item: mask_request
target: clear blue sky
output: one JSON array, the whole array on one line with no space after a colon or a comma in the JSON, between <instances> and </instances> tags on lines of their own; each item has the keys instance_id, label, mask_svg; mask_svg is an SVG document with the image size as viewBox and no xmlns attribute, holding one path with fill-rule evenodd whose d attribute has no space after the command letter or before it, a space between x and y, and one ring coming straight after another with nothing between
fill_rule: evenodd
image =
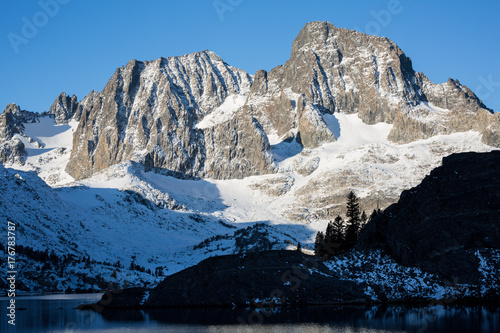
<instances>
[{"instance_id":1,"label":"clear blue sky","mask_svg":"<svg viewBox=\"0 0 500 333\"><path fill-rule=\"evenodd\" d=\"M80 0L2 0L0 27L0 111L10 102L18 103L23 109L41 112L47 110L61 91L77 95L79 101L92 90L101 91L117 67L124 65L131 59L149 60L209 49L217 53L228 63L252 73L259 69L269 70L287 60L290 54L292 42L307 21L326 20L338 26L388 37L397 43L413 61L415 70L422 71L435 83L445 82L449 77L458 79L476 92L486 105L500 112L500 1L396 0L371 1L303 0L266 1L260 0L195 0L177 1L155 0L132 1ZM56 8L52 5L43 9L40 3L62 3ZM28 28L35 23L36 31Z\"/></svg>"}]
</instances>

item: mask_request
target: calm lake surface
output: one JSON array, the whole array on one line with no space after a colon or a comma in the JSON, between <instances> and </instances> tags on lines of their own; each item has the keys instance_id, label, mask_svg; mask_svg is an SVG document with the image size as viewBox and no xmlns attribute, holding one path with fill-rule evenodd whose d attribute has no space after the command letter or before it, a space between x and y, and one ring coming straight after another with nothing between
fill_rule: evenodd
<instances>
[{"instance_id":1,"label":"calm lake surface","mask_svg":"<svg viewBox=\"0 0 500 333\"><path fill-rule=\"evenodd\" d=\"M305 309L285 310L272 312L257 312L241 309L230 310L224 309L201 310L197 309L136 311L128 310L96 312L75 310L77 306L83 303L92 303L101 298L96 294L84 295L57 295L16 297L16 326L9 325L7 314L8 298L0 298L3 313L0 332L28 332L39 333L46 332L63 333L104 332L108 333L121 332L222 332L226 333L251 332L271 332L275 333L304 332L308 333L319 332L475 332L500 332L500 308L487 306L469 307L451 305L447 306L407 307L399 306L381 307L312 307Z\"/></svg>"}]
</instances>

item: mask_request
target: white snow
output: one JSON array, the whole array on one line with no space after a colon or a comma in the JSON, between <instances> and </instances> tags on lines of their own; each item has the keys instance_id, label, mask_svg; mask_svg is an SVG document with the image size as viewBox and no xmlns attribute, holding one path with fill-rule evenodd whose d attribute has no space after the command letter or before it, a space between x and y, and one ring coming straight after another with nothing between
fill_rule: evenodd
<instances>
[{"instance_id":1,"label":"white snow","mask_svg":"<svg viewBox=\"0 0 500 333\"><path fill-rule=\"evenodd\" d=\"M23 135L16 134L14 137L18 138L25 144L27 155L26 163L22 166L16 165L15 167L21 170L30 171L35 171L52 186L68 184L74 180L70 175L65 172L65 168L69 160L72 147L73 134L79 123L75 121L71 121L67 124L61 125L57 125L53 118L47 116L38 118L38 123L28 123L24 124L25 128Z\"/></svg>"},{"instance_id":2,"label":"white snow","mask_svg":"<svg viewBox=\"0 0 500 333\"><path fill-rule=\"evenodd\" d=\"M365 292L367 296L374 300L378 300L373 287L375 287L385 295L390 300L406 299L412 297L426 299L435 299L450 298L469 295L474 292L473 289L469 290L470 285L447 283L442 283L438 277L424 272L418 268L402 266L390 257L378 250L367 253L352 251L324 262L324 263L334 274L342 279L353 281L367 285Z\"/></svg>"},{"instance_id":3,"label":"white snow","mask_svg":"<svg viewBox=\"0 0 500 333\"><path fill-rule=\"evenodd\" d=\"M25 165L10 165L13 170L6 169L6 173L18 174L43 197L32 202L26 201L31 192L20 189L17 197L3 192L3 200L12 204L9 216L25 223L25 233L20 240L37 248L45 248L47 244L56 244L61 252L87 254L97 260L115 262L119 260L127 267L135 255L137 264L153 270L162 266L167 275L197 263L209 256L233 253L235 249L235 231L260 223L268 225L269 239L277 242L279 248L294 248L283 241L302 244L304 252L311 248L317 230L324 230L329 219L320 217L324 207L314 205L338 189L330 186L326 180L344 177L361 198L379 193L398 193L417 184L435 167L440 165L442 157L454 152L471 151L489 151L494 148L482 144L480 135L477 131L438 136L398 146L386 139L393 125L382 123L367 126L354 114L335 113L321 116L337 140L314 149L304 149L296 142L286 143L276 136L269 136L279 173L229 180L182 180L145 171L142 166L130 161L113 166L77 183L64 171L72 149L72 137L77 124L57 125L49 117L42 117L38 124L26 124L25 136L17 136L26 144L28 155ZM199 128L214 126L231 118L235 111L245 103L246 95L233 95L198 124ZM58 188L52 192L37 183L34 174L21 171L35 171L48 185ZM408 281L408 288L421 289L426 282L418 277ZM198 250L192 248L205 240L219 235L219 239ZM138 282L139 277L121 271L119 278ZM27 205L36 205L38 220L33 220ZM310 168L310 174L298 171ZM268 190L279 190L279 196Z\"/></svg>"},{"instance_id":4,"label":"white snow","mask_svg":"<svg viewBox=\"0 0 500 333\"><path fill-rule=\"evenodd\" d=\"M221 105L214 110L209 114L204 117L198 124L196 124L195 128L202 129L209 128L228 121L232 119L237 110L245 104L247 97L246 95L233 95L227 97Z\"/></svg>"}]
</instances>

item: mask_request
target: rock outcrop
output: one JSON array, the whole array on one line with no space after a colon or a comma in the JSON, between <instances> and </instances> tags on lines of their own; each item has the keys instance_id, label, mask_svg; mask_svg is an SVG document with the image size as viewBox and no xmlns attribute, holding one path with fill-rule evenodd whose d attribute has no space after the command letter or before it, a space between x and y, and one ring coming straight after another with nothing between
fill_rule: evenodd
<instances>
[{"instance_id":1,"label":"rock outcrop","mask_svg":"<svg viewBox=\"0 0 500 333\"><path fill-rule=\"evenodd\" d=\"M267 136L272 135L282 140L296 139L304 148L314 148L337 139L324 116L336 112L356 114L367 124L382 122L394 124L388 138L397 143L406 143L436 135L473 130L481 133L483 142L495 147L499 147L500 119L477 98L472 91L455 80L436 85L423 74L413 70L411 61L397 45L389 39L338 28L327 22L311 22L302 29L293 43L290 60L268 72L261 70L252 78L249 74L228 65L212 52L205 51L183 56L144 62L133 60L117 70L101 93L93 92L76 106L76 98L61 94L49 111L56 115L56 121L63 123L70 117L80 119L67 172L77 179L89 177L95 172L126 160L142 162L149 168L157 168L185 177L211 177L219 179L237 178L273 172L274 168ZM233 104L225 102L236 96L243 96L243 102ZM205 118L210 120L209 125L199 126Z\"/></svg>"},{"instance_id":2,"label":"rock outcrop","mask_svg":"<svg viewBox=\"0 0 500 333\"><path fill-rule=\"evenodd\" d=\"M37 115L29 111L21 110L18 105L11 103L6 108L2 114L0 114L0 163L23 163L26 153L24 144L18 138L14 138L14 134L22 134L24 127L23 123L36 121Z\"/></svg>"},{"instance_id":3,"label":"rock outcrop","mask_svg":"<svg viewBox=\"0 0 500 333\"><path fill-rule=\"evenodd\" d=\"M14 138L6 141L0 142L0 163L23 163L26 155L25 146L22 141L16 138Z\"/></svg>"},{"instance_id":4,"label":"rock outcrop","mask_svg":"<svg viewBox=\"0 0 500 333\"><path fill-rule=\"evenodd\" d=\"M237 178L253 174L269 173L272 169L268 141L259 124L248 112L239 112L227 122L217 123L207 128L196 128L196 124L219 107L229 95L245 95L253 82L251 76L241 70L229 66L212 52L205 51L180 57L175 57L148 62L131 61L124 67L118 69L100 94L93 92L82 101L80 123L75 133L72 155L66 170L77 179L85 178L98 171L125 160L136 160L144 163L150 168L157 168L188 176L205 176L217 178ZM215 163L224 167L224 171L213 167Z\"/></svg>"},{"instance_id":5,"label":"rock outcrop","mask_svg":"<svg viewBox=\"0 0 500 333\"><path fill-rule=\"evenodd\" d=\"M500 179L498 175L500 163L500 150L487 153L469 153L455 154L443 159L443 165L432 171L419 186L403 192L398 203L389 206L384 212L369 223L361 232L357 246L360 249L370 249L376 246L385 248L404 265L417 266L428 272L437 274L454 283L465 283L478 284L481 278L480 269L482 257L488 257L488 252L492 249L500 249Z\"/></svg>"},{"instance_id":6,"label":"rock outcrop","mask_svg":"<svg viewBox=\"0 0 500 333\"><path fill-rule=\"evenodd\" d=\"M14 116L14 112L15 108L20 108L14 104L9 104L4 111L0 116L0 140L10 140L14 134L22 132L22 130L19 125L15 120Z\"/></svg>"},{"instance_id":7,"label":"rock outcrop","mask_svg":"<svg viewBox=\"0 0 500 333\"><path fill-rule=\"evenodd\" d=\"M435 135L474 130L483 134L483 142L496 147L500 145L498 138L500 127L499 119L474 94L471 90L452 79L442 84L433 84L424 74L414 72L411 61L395 43L384 37L372 36L350 30L338 28L327 22L313 22L306 24L293 43L291 58L282 66L278 66L269 72L261 71L257 72L252 90L247 102L252 108L267 132L286 138L293 132L301 136L304 147L312 148L335 139L322 119L322 114L335 112L356 113L367 125L382 122L394 124L388 139L398 143L406 143ZM314 110L312 118L303 111ZM316 118L313 122L305 121L305 115L307 119Z\"/></svg>"},{"instance_id":8,"label":"rock outcrop","mask_svg":"<svg viewBox=\"0 0 500 333\"><path fill-rule=\"evenodd\" d=\"M364 287L351 281L340 280L316 258L296 251L267 251L237 255L231 255L208 258L197 265L167 277L151 291L140 288L125 289L103 297L97 305L106 308L145 308L168 307L201 307L220 306L218 307L281 305L303 305L365 302Z\"/></svg>"},{"instance_id":9,"label":"rock outcrop","mask_svg":"<svg viewBox=\"0 0 500 333\"><path fill-rule=\"evenodd\" d=\"M457 132L476 131L482 134L482 142L494 147L500 147L499 135L500 131L500 115L487 108L468 87L461 85L459 81L450 78L446 83L434 84L423 73L415 73L415 79L421 89L421 104L411 110L402 110L395 115L394 126L388 138L396 143L406 143L440 134L449 134Z\"/></svg>"},{"instance_id":10,"label":"rock outcrop","mask_svg":"<svg viewBox=\"0 0 500 333\"><path fill-rule=\"evenodd\" d=\"M66 124L77 112L79 106L77 98L75 95L69 96L63 91L54 102L47 113L54 115L54 117L56 124Z\"/></svg>"}]
</instances>

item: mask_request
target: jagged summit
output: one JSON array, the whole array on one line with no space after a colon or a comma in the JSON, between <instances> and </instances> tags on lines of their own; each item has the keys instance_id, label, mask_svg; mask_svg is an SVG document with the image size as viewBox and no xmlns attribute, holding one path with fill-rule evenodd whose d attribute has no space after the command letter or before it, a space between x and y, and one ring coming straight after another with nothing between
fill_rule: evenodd
<instances>
[{"instance_id":1,"label":"jagged summit","mask_svg":"<svg viewBox=\"0 0 500 333\"><path fill-rule=\"evenodd\" d=\"M470 89L454 80L435 85L422 73L414 71L410 58L390 39L336 27L328 22L310 22L305 25L293 42L290 60L268 72L259 70L254 76L227 64L214 52L207 50L186 55L147 61L131 60L124 66L117 69L101 92L93 91L79 102L76 97L62 93L50 108L57 124L65 124L72 120L78 121L67 171L76 179L86 178L115 164L130 160L144 164L146 168L160 170L183 177L207 177L219 179L229 179L276 172L277 167L272 146L282 142L294 142L306 149L312 149L337 140L340 134L337 121L329 117L334 113L355 114L366 124L386 123L393 125L387 137L390 141L401 144L442 134L471 131L479 132L485 144L500 147L500 117L487 108Z\"/></svg>"},{"instance_id":2,"label":"jagged summit","mask_svg":"<svg viewBox=\"0 0 500 333\"><path fill-rule=\"evenodd\" d=\"M239 178L251 174L266 173L272 171L270 157L266 155L268 143L259 126L247 112L234 113L230 123L203 129L196 128L196 124L217 110L226 100L227 96L244 96L250 89L253 79L248 73L225 64L214 52L204 51L177 57L163 58L148 62L130 61L125 67L119 68L93 103L88 103L82 110L82 120L77 129L70 162L67 168L68 172L78 179L87 177L100 170L125 160L136 160L151 168L158 168L187 176L206 176L218 178ZM243 136L237 132L243 128Z\"/></svg>"},{"instance_id":3,"label":"jagged summit","mask_svg":"<svg viewBox=\"0 0 500 333\"><path fill-rule=\"evenodd\" d=\"M305 146L316 147L324 142L333 139L331 135L322 135L318 139L316 133L309 130L312 118L322 134L327 132L320 119L322 114L335 112L356 113L367 124L386 122L394 125L389 137L393 142L406 143L440 134L447 134L459 131L475 130L482 133L484 142L494 146L499 146L495 128L500 128L498 117L490 117L491 111L467 88L454 79L436 86L424 74L415 72L410 59L394 42L384 37L372 36L351 30L338 28L327 22L312 22L305 25L294 41L290 58L283 66L279 66L269 72L257 72L254 87L247 103L253 106L267 133L275 133L281 137L297 132L306 137ZM274 110L281 110L285 116L276 117Z\"/></svg>"},{"instance_id":4,"label":"jagged summit","mask_svg":"<svg viewBox=\"0 0 500 333\"><path fill-rule=\"evenodd\" d=\"M79 105L77 97L73 94L71 97L64 92L62 92L54 102L47 113L54 115L55 121L58 124L67 124L69 120L73 118L77 113Z\"/></svg>"},{"instance_id":5,"label":"jagged summit","mask_svg":"<svg viewBox=\"0 0 500 333\"><path fill-rule=\"evenodd\" d=\"M289 241L310 248L315 234L338 215L345 216L345 194L352 190L360 197L360 205L368 214L375 208L384 208L397 201L401 192L416 185L449 154L464 152L489 152L500 146L500 113L492 114L469 89L456 80L434 85L424 74L414 71L409 57L389 39L335 27L327 22L312 22L305 26L294 41L289 61L268 72L259 71L253 75L229 65L211 51L146 61L133 60L118 68L101 91L93 91L79 101L76 96L65 93L59 95L47 113L39 114L23 110L11 103L0 116L0 201L0 217L22 226L18 244L55 251L59 255L85 257L129 267L138 264L152 270L160 268L171 274L211 256L255 249L284 249ZM34 287L45 283L56 289L74 288L77 280L64 278L76 272L37 272L38 262L27 261L22 279ZM117 280L139 283L127 270L115 271L116 266L97 269L85 265L88 275L100 274L107 281ZM154 281L153 275L145 274L147 281Z\"/></svg>"}]
</instances>

